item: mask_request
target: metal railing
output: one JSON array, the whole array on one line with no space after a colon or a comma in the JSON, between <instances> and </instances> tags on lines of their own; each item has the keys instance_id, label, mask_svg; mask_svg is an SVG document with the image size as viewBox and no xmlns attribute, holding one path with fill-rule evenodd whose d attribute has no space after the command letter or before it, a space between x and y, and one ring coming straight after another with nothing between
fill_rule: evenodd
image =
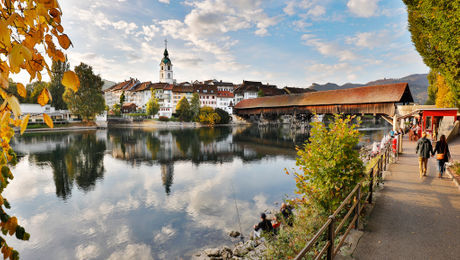
<instances>
[{"instance_id":1,"label":"metal railing","mask_svg":"<svg viewBox=\"0 0 460 260\"><path fill-rule=\"evenodd\" d=\"M377 162L368 170L367 177L357 184L333 214L329 216L326 222L308 242L305 247L301 250L295 258L297 260L304 259L305 255L313 250L318 251L315 255L308 255L308 259L322 259L324 255L328 260L333 259L338 253L345 240L352 228L358 229L360 220L359 217L366 203L372 204L373 199L374 187L379 185L382 181L382 172L386 171L391 161L392 153L395 162L398 158L399 150L399 142L402 141L401 135L398 135L398 144L396 147L396 152L393 151L392 144L387 144L383 150L379 153ZM319 250L315 249L321 241L320 240L327 231L325 245ZM341 236L340 240L336 243L335 239L337 235ZM349 206L347 213L342 217L344 210ZM341 230L348 224L345 231ZM352 220L347 222L352 215ZM363 192L367 187L367 192ZM337 227L335 228L336 223L338 223Z\"/></svg>"}]
</instances>

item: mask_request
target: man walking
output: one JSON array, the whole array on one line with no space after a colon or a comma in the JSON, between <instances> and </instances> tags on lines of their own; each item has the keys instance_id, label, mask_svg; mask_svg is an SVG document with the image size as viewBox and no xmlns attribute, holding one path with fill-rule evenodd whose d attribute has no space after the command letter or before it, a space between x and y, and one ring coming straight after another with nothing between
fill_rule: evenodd
<instances>
[{"instance_id":1,"label":"man walking","mask_svg":"<svg viewBox=\"0 0 460 260\"><path fill-rule=\"evenodd\" d=\"M426 132L422 132L421 139L418 140L416 148L416 153L418 154L419 158L419 163L420 179L424 176L426 176L427 170L427 164L432 152L432 146L431 142L428 138L427 140L427 136Z\"/></svg>"}]
</instances>

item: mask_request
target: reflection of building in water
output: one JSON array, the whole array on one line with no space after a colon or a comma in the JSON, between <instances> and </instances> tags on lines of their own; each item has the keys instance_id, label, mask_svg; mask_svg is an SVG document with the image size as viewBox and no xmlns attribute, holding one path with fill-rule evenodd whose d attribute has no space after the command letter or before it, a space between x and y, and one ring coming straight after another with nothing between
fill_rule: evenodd
<instances>
[{"instance_id":1,"label":"reflection of building in water","mask_svg":"<svg viewBox=\"0 0 460 260\"><path fill-rule=\"evenodd\" d=\"M173 181L174 173L174 166L173 162L169 162L165 164L161 164L161 175L163 186L165 187L165 191L167 195L169 195Z\"/></svg>"}]
</instances>

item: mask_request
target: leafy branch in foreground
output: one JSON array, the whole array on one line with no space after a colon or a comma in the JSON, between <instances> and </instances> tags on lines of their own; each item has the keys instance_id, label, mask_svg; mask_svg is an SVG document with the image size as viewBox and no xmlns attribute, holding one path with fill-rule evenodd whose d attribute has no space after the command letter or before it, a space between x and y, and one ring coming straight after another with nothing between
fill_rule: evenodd
<instances>
[{"instance_id":1,"label":"leafy branch in foreground","mask_svg":"<svg viewBox=\"0 0 460 260\"><path fill-rule=\"evenodd\" d=\"M0 179L0 227L4 236L13 235L22 240L28 240L30 236L17 222L17 218L6 213L6 209L10 208L8 200L1 195L2 191L6 188L13 175L9 167L17 162L16 156L9 143L14 136L14 127L19 127L22 135L28 125L29 115L22 116L18 98L8 91L10 74L17 74L24 70L30 75L30 82L36 79L41 80L44 69L51 76L51 70L45 58L47 56L53 61L65 62L65 56L62 50L70 47L71 41L64 31L61 21L62 10L60 8L57 0L0 0L0 95L3 101L0 107L0 137L1 147L0 164L1 172ZM67 88L77 91L79 86L79 80L73 71L65 71L62 76L62 84ZM0 236L0 250L5 258L18 259L20 254L7 244L5 238ZM49 89L45 86L37 97L37 102L42 106L46 105L52 98ZM16 83L16 93L24 99L28 93L23 83ZM44 120L49 127L53 127L53 123L49 115L43 114ZM62 49L56 46L57 41Z\"/></svg>"}]
</instances>

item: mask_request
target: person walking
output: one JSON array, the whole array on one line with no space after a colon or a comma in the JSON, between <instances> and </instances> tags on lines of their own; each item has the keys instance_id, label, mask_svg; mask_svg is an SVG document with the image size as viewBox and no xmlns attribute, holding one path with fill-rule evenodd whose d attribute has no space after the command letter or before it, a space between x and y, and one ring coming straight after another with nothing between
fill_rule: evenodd
<instances>
[{"instance_id":1,"label":"person walking","mask_svg":"<svg viewBox=\"0 0 460 260\"><path fill-rule=\"evenodd\" d=\"M441 135L440 139L439 140L436 144L435 148L432 153L433 155L436 154L436 158L438 162L438 177L442 179L442 176L445 171L445 163L449 161L450 157L451 157L448 145L446 139L445 135Z\"/></svg>"},{"instance_id":2,"label":"person walking","mask_svg":"<svg viewBox=\"0 0 460 260\"><path fill-rule=\"evenodd\" d=\"M420 139L417 141L416 152L418 154L419 158L419 164L420 178L421 178L427 174L427 167L428 159L431 157L433 148L432 147L431 141L427 138L427 133L423 132Z\"/></svg>"}]
</instances>

